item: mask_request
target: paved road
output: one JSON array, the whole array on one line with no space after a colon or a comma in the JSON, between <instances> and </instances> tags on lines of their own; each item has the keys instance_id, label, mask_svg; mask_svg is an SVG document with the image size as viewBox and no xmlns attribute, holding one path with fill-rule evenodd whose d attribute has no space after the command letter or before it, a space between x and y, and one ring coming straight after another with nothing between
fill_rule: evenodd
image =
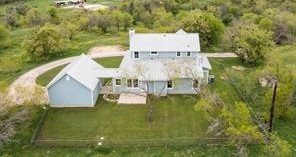
<instances>
[{"instance_id":1,"label":"paved road","mask_svg":"<svg viewBox=\"0 0 296 157\"><path fill-rule=\"evenodd\" d=\"M75 57L71 57L55 61L42 65L31 70L22 75L11 84L9 88L9 95L11 98L12 102L16 104L20 104L23 102L24 96L22 96L24 92L24 89L29 90L29 91L34 90L37 85L36 83L36 79L42 74L52 69L65 64L70 63L73 59L77 58L77 56ZM91 58L100 58L107 57L122 56L127 52L125 51L115 51L113 52L101 52L90 54ZM231 53L201 53L201 55L204 55L208 57L220 57L218 58L225 57L237 57L235 54ZM27 94L26 97L28 96Z\"/></svg>"}]
</instances>

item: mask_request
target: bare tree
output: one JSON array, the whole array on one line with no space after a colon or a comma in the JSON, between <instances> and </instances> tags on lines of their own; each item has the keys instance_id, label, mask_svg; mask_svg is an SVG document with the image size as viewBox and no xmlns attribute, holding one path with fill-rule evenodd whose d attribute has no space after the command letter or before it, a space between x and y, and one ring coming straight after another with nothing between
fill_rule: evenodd
<instances>
[{"instance_id":1,"label":"bare tree","mask_svg":"<svg viewBox=\"0 0 296 157\"><path fill-rule=\"evenodd\" d=\"M147 71L149 71L149 67L145 66L145 64L137 63L133 67L132 69L126 69L122 70L122 77L127 78L135 78L139 80L139 89L143 92L147 99L148 110L148 114L147 118L149 122L152 122L152 119L155 103L156 105L157 99L159 99L164 91L167 84L165 82L162 87L159 91L158 91L151 93L149 83L152 82L153 82L151 74ZM140 94L137 92L133 92L133 94Z\"/></svg>"},{"instance_id":2,"label":"bare tree","mask_svg":"<svg viewBox=\"0 0 296 157\"><path fill-rule=\"evenodd\" d=\"M29 115L32 110L31 110L30 106L35 104L38 105L44 102L44 91L38 87L34 89L27 88L22 86L18 86L14 88L18 92L14 92L13 96L7 89L5 90L1 90L0 95L0 120L1 118L0 125L0 146L5 143L10 141L12 137L16 134L17 125L23 122L29 118L28 113ZM12 109L17 105L22 105L22 106L26 105L30 107L26 107L25 107L20 110L16 110ZM17 99L18 103L16 104Z\"/></svg>"},{"instance_id":3,"label":"bare tree","mask_svg":"<svg viewBox=\"0 0 296 157\"><path fill-rule=\"evenodd\" d=\"M194 89L196 94L199 94L203 78L200 76L204 76L203 75L202 71L198 71L197 67L201 67L198 62L197 62L191 58L187 58L189 59L177 60L172 60L166 63L165 66L168 76L170 79L174 80L174 82L179 82L177 81L181 78L191 78L193 82L193 89ZM178 66L181 65L183 66ZM195 67L197 68L194 68Z\"/></svg>"}]
</instances>

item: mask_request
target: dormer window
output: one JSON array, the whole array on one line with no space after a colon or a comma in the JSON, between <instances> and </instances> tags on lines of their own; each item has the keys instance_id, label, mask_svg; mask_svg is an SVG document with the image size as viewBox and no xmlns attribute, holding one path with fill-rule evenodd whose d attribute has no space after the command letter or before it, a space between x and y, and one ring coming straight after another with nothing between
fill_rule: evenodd
<instances>
[{"instance_id":1,"label":"dormer window","mask_svg":"<svg viewBox=\"0 0 296 157\"><path fill-rule=\"evenodd\" d=\"M176 52L176 56L179 57L181 57L181 52Z\"/></svg>"},{"instance_id":2,"label":"dormer window","mask_svg":"<svg viewBox=\"0 0 296 157\"><path fill-rule=\"evenodd\" d=\"M158 52L154 51L153 51L149 54L152 55L158 55Z\"/></svg>"},{"instance_id":3,"label":"dormer window","mask_svg":"<svg viewBox=\"0 0 296 157\"><path fill-rule=\"evenodd\" d=\"M191 52L189 50L186 54L187 57L191 57Z\"/></svg>"},{"instance_id":4,"label":"dormer window","mask_svg":"<svg viewBox=\"0 0 296 157\"><path fill-rule=\"evenodd\" d=\"M136 51L134 53L134 58L137 59L139 58L139 53L140 52Z\"/></svg>"}]
</instances>

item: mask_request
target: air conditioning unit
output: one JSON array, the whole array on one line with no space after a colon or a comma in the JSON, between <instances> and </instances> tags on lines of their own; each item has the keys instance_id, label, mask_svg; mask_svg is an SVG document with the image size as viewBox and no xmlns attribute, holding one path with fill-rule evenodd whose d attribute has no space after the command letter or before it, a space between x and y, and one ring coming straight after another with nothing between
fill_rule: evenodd
<instances>
[{"instance_id":1,"label":"air conditioning unit","mask_svg":"<svg viewBox=\"0 0 296 157\"><path fill-rule=\"evenodd\" d=\"M208 83L211 84L213 84L215 81L215 76L213 75L209 75L208 79Z\"/></svg>"}]
</instances>

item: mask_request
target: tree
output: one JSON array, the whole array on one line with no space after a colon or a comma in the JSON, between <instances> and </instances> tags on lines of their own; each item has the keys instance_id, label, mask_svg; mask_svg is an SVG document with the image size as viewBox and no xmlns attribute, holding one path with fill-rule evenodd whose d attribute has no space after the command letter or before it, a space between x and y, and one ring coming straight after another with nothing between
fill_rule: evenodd
<instances>
[{"instance_id":1,"label":"tree","mask_svg":"<svg viewBox=\"0 0 296 157\"><path fill-rule=\"evenodd\" d=\"M134 22L133 16L132 16L128 13L123 13L123 21L124 31L127 31L127 28L132 26L133 24L133 20Z\"/></svg>"},{"instance_id":2,"label":"tree","mask_svg":"<svg viewBox=\"0 0 296 157\"><path fill-rule=\"evenodd\" d=\"M18 1L24 1L22 0L0 0L0 4L7 4L12 3Z\"/></svg>"},{"instance_id":3,"label":"tree","mask_svg":"<svg viewBox=\"0 0 296 157\"><path fill-rule=\"evenodd\" d=\"M200 11L201 10L196 10L188 13L181 21L181 27L187 32L192 32L199 33L199 35L201 39L201 45L206 46L210 46L210 45L218 43L220 40L224 30L224 27L223 22L213 15L213 14Z\"/></svg>"},{"instance_id":4,"label":"tree","mask_svg":"<svg viewBox=\"0 0 296 157\"><path fill-rule=\"evenodd\" d=\"M262 135L258 130L256 125L252 123L250 112L245 103L239 102L240 103L235 103L234 108L230 110L230 107L225 106L222 110L221 116L224 122L226 127L225 130L226 135L230 138L231 142L236 145L237 151L239 155L239 156L243 156L247 155L247 151L246 150L247 144L249 144L255 141L259 141L263 139Z\"/></svg>"},{"instance_id":5,"label":"tree","mask_svg":"<svg viewBox=\"0 0 296 157\"><path fill-rule=\"evenodd\" d=\"M140 63L136 63L131 67L123 70L122 76L124 79L125 80L131 78L137 79L139 81L138 85L139 89L144 92L145 96L147 96L147 101L148 111L147 118L150 123L153 121L153 116L154 106L155 106L157 101L163 93L167 84L165 82L163 85L160 89L161 90L156 91L156 90L151 93L150 89L151 83L150 85L151 81L150 82L151 77L150 74L147 73L147 70L150 68L145 65ZM125 82L127 81L122 81Z\"/></svg>"},{"instance_id":6,"label":"tree","mask_svg":"<svg viewBox=\"0 0 296 157\"><path fill-rule=\"evenodd\" d=\"M168 26L172 23L173 17L172 13L168 13L164 8L159 8L155 9L152 13L153 21L153 27L155 28L159 28L163 26Z\"/></svg>"},{"instance_id":7,"label":"tree","mask_svg":"<svg viewBox=\"0 0 296 157\"><path fill-rule=\"evenodd\" d=\"M85 28L97 27L97 28L102 30L105 34L107 32L108 28L112 26L112 18L108 11L102 11L101 9L101 11L93 13L90 15L86 24Z\"/></svg>"},{"instance_id":8,"label":"tree","mask_svg":"<svg viewBox=\"0 0 296 157\"><path fill-rule=\"evenodd\" d=\"M261 75L268 76L272 76L271 78L271 82L275 80L279 81L278 82L278 86L276 95L275 106L275 118L279 118L286 119L290 120L294 118L296 111L295 105L296 103L296 82L295 84L296 77L296 73L294 72L296 68L294 63L291 63L287 62L285 58L283 58L279 59L278 54L282 52L277 51L273 51L267 55L267 59L266 64L263 69L260 70ZM265 104L266 108L266 112L267 114L270 107L272 95L272 88L269 88L265 94L264 100L263 103ZM294 60L296 59L296 57L290 54L289 59ZM266 114L266 118L268 117Z\"/></svg>"},{"instance_id":9,"label":"tree","mask_svg":"<svg viewBox=\"0 0 296 157\"><path fill-rule=\"evenodd\" d=\"M199 94L201 98L198 101L194 107L194 109L198 111L202 111L204 114L206 119L210 120L208 121L213 121L218 118L218 117L221 113L224 103L221 99L219 95L214 91L212 91L205 85L204 84L201 88L200 93L201 94Z\"/></svg>"},{"instance_id":10,"label":"tree","mask_svg":"<svg viewBox=\"0 0 296 157\"><path fill-rule=\"evenodd\" d=\"M265 156L274 157L292 157L292 146L286 141L282 139L278 136L274 134L272 134L270 138L270 143L266 144L264 147L264 154Z\"/></svg>"},{"instance_id":11,"label":"tree","mask_svg":"<svg viewBox=\"0 0 296 157\"><path fill-rule=\"evenodd\" d=\"M148 11L144 11L140 13L139 14L139 20L144 23L146 27L151 28L152 28L153 24L153 18L150 12Z\"/></svg>"},{"instance_id":12,"label":"tree","mask_svg":"<svg viewBox=\"0 0 296 157\"><path fill-rule=\"evenodd\" d=\"M118 31L120 30L120 26L121 28L124 24L124 17L122 12L117 10L116 10L114 11L113 11L111 16L112 18L112 20L117 28L117 32Z\"/></svg>"},{"instance_id":13,"label":"tree","mask_svg":"<svg viewBox=\"0 0 296 157\"><path fill-rule=\"evenodd\" d=\"M76 25L72 23L67 21L62 21L64 22L61 22L58 28L59 28L59 31L62 36L66 39L72 40L76 33L77 33L78 27L77 25L76 27Z\"/></svg>"},{"instance_id":14,"label":"tree","mask_svg":"<svg viewBox=\"0 0 296 157\"><path fill-rule=\"evenodd\" d=\"M266 9L263 13L263 15L267 17L268 19L272 20L273 24L272 28L274 33L273 35L273 39L276 44L279 44L292 43L295 41L296 33L296 15L290 12L286 11L281 11L281 10L277 8L272 8L274 9Z\"/></svg>"},{"instance_id":15,"label":"tree","mask_svg":"<svg viewBox=\"0 0 296 157\"><path fill-rule=\"evenodd\" d=\"M5 48L8 44L9 38L9 32L8 28L7 30L5 26L1 25L0 26L0 42L1 40L0 45L0 49L1 49Z\"/></svg>"},{"instance_id":16,"label":"tree","mask_svg":"<svg viewBox=\"0 0 296 157\"><path fill-rule=\"evenodd\" d=\"M239 28L238 29L238 33L233 35L233 49L236 54L240 57L242 61L246 62L254 66L259 60L264 60L265 58L265 54L272 48L273 44L272 37L272 33L268 31L259 29L256 25L252 25Z\"/></svg>"},{"instance_id":17,"label":"tree","mask_svg":"<svg viewBox=\"0 0 296 157\"><path fill-rule=\"evenodd\" d=\"M59 55L59 53L63 51L67 46L67 42L60 33L57 26L49 25L49 24L39 28L35 28L32 32L27 38L24 42L24 44L23 44L27 54L29 55L30 59L37 60L43 59L47 59L53 56Z\"/></svg>"},{"instance_id":18,"label":"tree","mask_svg":"<svg viewBox=\"0 0 296 157\"><path fill-rule=\"evenodd\" d=\"M9 6L5 8L4 21L6 25L7 26L12 27L16 27L17 25L17 13L14 7L11 7Z\"/></svg>"},{"instance_id":19,"label":"tree","mask_svg":"<svg viewBox=\"0 0 296 157\"><path fill-rule=\"evenodd\" d=\"M47 11L47 13L49 17L49 21L53 24L59 24L60 22L60 20L58 16L57 9L54 7L49 7Z\"/></svg>"},{"instance_id":20,"label":"tree","mask_svg":"<svg viewBox=\"0 0 296 157\"><path fill-rule=\"evenodd\" d=\"M29 26L39 26L44 24L46 20L44 15L37 9L34 8L27 12L26 17L26 21Z\"/></svg>"},{"instance_id":21,"label":"tree","mask_svg":"<svg viewBox=\"0 0 296 157\"><path fill-rule=\"evenodd\" d=\"M19 2L17 3L16 3L15 7L17 14L25 16L23 15L27 15L26 14L30 9L30 7L26 4L23 2Z\"/></svg>"}]
</instances>

